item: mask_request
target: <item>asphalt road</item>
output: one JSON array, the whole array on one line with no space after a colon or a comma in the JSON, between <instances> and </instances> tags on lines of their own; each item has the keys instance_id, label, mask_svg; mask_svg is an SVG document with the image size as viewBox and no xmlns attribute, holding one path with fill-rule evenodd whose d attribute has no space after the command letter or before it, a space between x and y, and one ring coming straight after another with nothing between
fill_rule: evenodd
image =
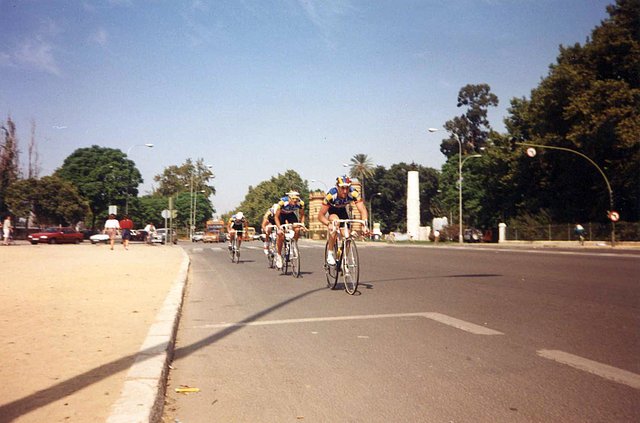
<instances>
[{"instance_id":1,"label":"asphalt road","mask_svg":"<svg viewBox=\"0 0 640 423\"><path fill-rule=\"evenodd\" d=\"M303 278L295 279L268 269L259 243L244 243L240 264L232 264L221 245L185 245L192 260L190 280L183 308L165 408L164 422L451 422L640 422L640 255L620 250L591 251L461 248L423 248L359 244L362 270L359 295L351 296L340 290L327 290L322 265L323 244L304 241L301 245ZM198 388L200 392L183 394L173 391L182 385Z\"/></svg>"}]
</instances>

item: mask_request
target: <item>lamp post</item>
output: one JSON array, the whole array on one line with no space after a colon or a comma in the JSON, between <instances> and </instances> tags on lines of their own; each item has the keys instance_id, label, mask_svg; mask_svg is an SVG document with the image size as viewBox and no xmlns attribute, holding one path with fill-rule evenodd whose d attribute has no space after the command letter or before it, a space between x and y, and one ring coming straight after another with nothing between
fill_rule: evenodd
<instances>
[{"instance_id":1,"label":"lamp post","mask_svg":"<svg viewBox=\"0 0 640 423\"><path fill-rule=\"evenodd\" d=\"M127 193L125 205L125 215L128 215L128 207L130 192L129 185L131 181L131 170L129 173L129 183L127 186ZM149 148L153 148L155 144L151 143L147 143L143 144L136 144L129 147L127 151L127 157L129 156L130 152L134 147L139 146L143 146Z\"/></svg>"},{"instance_id":2,"label":"lamp post","mask_svg":"<svg viewBox=\"0 0 640 423\"><path fill-rule=\"evenodd\" d=\"M458 161L458 186L459 194L458 198L459 214L458 225L459 223L459 233L458 240L460 244L463 244L463 238L462 205L462 169L463 165L462 152L462 143L460 139L456 134L452 132L453 137L455 138L458 143L459 148ZM468 156L463 160L465 161L470 158L475 157L481 157L481 155L477 154ZM434 128L428 128L428 132L436 132L440 129Z\"/></svg>"},{"instance_id":3,"label":"lamp post","mask_svg":"<svg viewBox=\"0 0 640 423\"><path fill-rule=\"evenodd\" d=\"M369 223L370 227L369 229L371 234L373 231L373 211L372 206L373 200L376 196L380 196L382 195L379 191L371 196L369 206Z\"/></svg>"},{"instance_id":4,"label":"lamp post","mask_svg":"<svg viewBox=\"0 0 640 423\"><path fill-rule=\"evenodd\" d=\"M316 179L312 179L309 181L313 182L317 182L320 183L324 186L325 190L326 193L328 191L327 184L321 180Z\"/></svg>"},{"instance_id":5,"label":"lamp post","mask_svg":"<svg viewBox=\"0 0 640 423\"><path fill-rule=\"evenodd\" d=\"M189 229L189 238L192 238L195 227L196 220L197 202L197 194L207 192L204 190L198 190L202 183L201 178L201 173L199 168L198 170L198 180L194 182L194 173L195 172L191 171L190 180L190 206ZM209 169L213 168L213 165L205 165L206 168ZM195 182L198 186L194 186Z\"/></svg>"},{"instance_id":6,"label":"lamp post","mask_svg":"<svg viewBox=\"0 0 640 423\"><path fill-rule=\"evenodd\" d=\"M525 142L515 142L516 145L520 145L525 146L542 148L558 150L569 152L580 156L585 159L595 167L604 179L608 191L609 197L609 205L610 209L608 212L609 217L614 210L613 192L609 181L606 175L600 167L590 158L584 154L578 151L569 148L552 146L542 145ZM611 222L611 243L612 247L615 247L615 220L610 218ZM534 148L533 153L530 157L535 156L535 150Z\"/></svg>"}]
</instances>

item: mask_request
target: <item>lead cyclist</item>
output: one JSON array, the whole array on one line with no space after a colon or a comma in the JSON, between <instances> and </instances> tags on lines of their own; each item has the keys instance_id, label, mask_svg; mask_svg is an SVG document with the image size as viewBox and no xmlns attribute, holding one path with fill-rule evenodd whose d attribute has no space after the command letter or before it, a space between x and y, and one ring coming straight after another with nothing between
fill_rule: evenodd
<instances>
[{"instance_id":1,"label":"lead cyclist","mask_svg":"<svg viewBox=\"0 0 640 423\"><path fill-rule=\"evenodd\" d=\"M333 252L337 234L333 226L330 226L332 221L346 219L350 219L346 207L353 202L360 213L361 219L365 221L364 230L366 236L369 231L367 222L368 218L367 210L359 192L355 188L351 186L351 179L346 176L340 176L336 178L336 186L331 188L326 194L318 215L318 220L329 228L328 251L326 259L328 265L335 265L336 261Z\"/></svg>"}]
</instances>

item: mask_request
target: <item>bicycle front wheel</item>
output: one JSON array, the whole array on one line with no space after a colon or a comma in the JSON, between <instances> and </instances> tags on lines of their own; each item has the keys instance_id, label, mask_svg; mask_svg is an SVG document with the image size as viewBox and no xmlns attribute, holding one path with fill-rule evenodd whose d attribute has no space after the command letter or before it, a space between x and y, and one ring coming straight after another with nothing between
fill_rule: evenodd
<instances>
[{"instance_id":1,"label":"bicycle front wheel","mask_svg":"<svg viewBox=\"0 0 640 423\"><path fill-rule=\"evenodd\" d=\"M357 290L359 279L359 259L355 241L351 240L346 240L345 251L343 251L342 262L343 278L346 292L351 295L354 295Z\"/></svg>"},{"instance_id":2,"label":"bicycle front wheel","mask_svg":"<svg viewBox=\"0 0 640 423\"><path fill-rule=\"evenodd\" d=\"M296 240L291 241L290 258L292 271L292 275L296 278L300 277L300 257L298 245Z\"/></svg>"},{"instance_id":3,"label":"bicycle front wheel","mask_svg":"<svg viewBox=\"0 0 640 423\"><path fill-rule=\"evenodd\" d=\"M324 267L326 275L327 285L330 289L334 289L337 283L338 277L338 268L337 264L329 265L326 260L328 252L328 242L325 246L324 261ZM334 246L334 257L337 257L335 245Z\"/></svg>"},{"instance_id":4,"label":"bicycle front wheel","mask_svg":"<svg viewBox=\"0 0 640 423\"><path fill-rule=\"evenodd\" d=\"M286 275L288 271L289 262L290 256L290 242L285 240L282 251L282 274Z\"/></svg>"},{"instance_id":5,"label":"bicycle front wheel","mask_svg":"<svg viewBox=\"0 0 640 423\"><path fill-rule=\"evenodd\" d=\"M229 255L232 263L233 262L235 261L235 241L231 243L229 251Z\"/></svg>"}]
</instances>

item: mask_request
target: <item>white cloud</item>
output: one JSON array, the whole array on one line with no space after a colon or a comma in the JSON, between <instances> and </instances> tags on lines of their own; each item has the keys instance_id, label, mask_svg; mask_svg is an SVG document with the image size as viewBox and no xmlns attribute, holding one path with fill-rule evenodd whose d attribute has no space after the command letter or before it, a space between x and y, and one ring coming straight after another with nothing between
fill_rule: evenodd
<instances>
[{"instance_id":1,"label":"white cloud","mask_svg":"<svg viewBox=\"0 0 640 423\"><path fill-rule=\"evenodd\" d=\"M51 43L37 36L33 38L25 40L17 48L15 52L12 56L15 65L29 67L47 72L58 76L61 74L60 69L55 59L53 52L54 48Z\"/></svg>"}]
</instances>

